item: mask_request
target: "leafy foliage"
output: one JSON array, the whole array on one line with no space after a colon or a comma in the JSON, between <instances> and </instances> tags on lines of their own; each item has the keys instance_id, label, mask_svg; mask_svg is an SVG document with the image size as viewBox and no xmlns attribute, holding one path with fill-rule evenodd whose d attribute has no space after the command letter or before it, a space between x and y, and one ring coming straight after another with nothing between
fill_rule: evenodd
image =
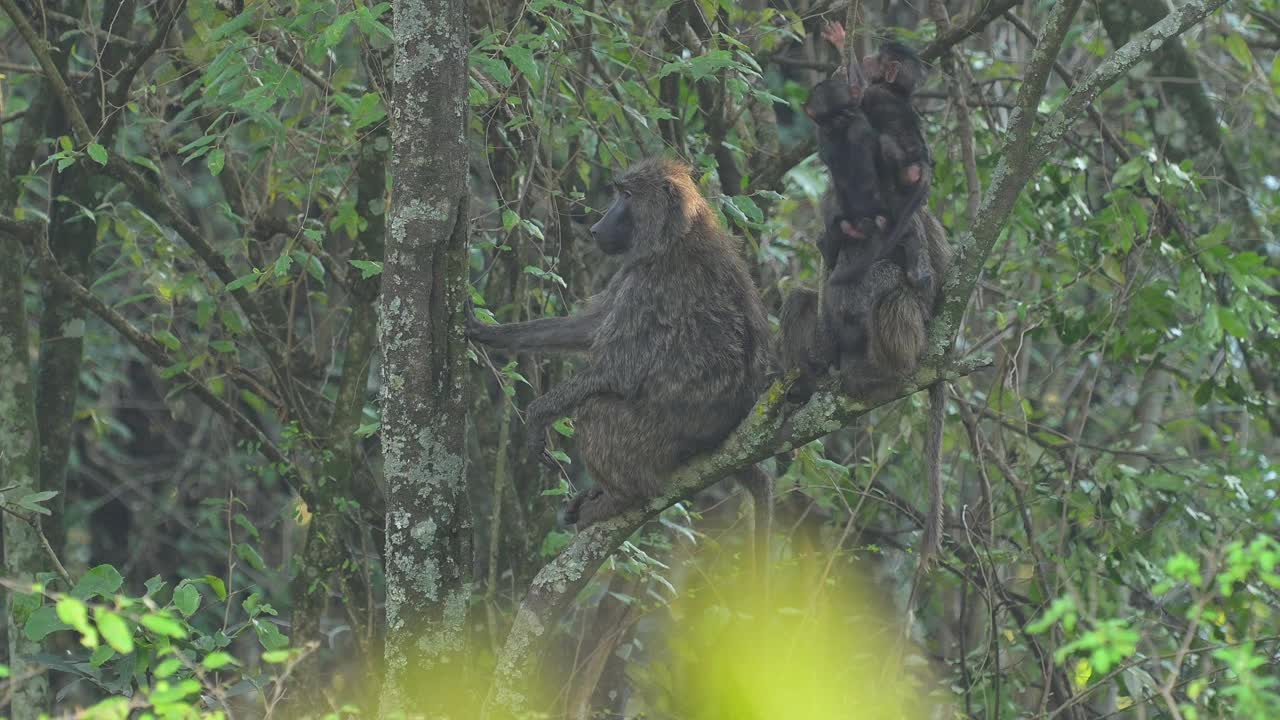
<instances>
[{"instance_id":1,"label":"leafy foliage","mask_svg":"<svg viewBox=\"0 0 1280 720\"><path fill-rule=\"evenodd\" d=\"M931 686L965 716L1085 718L1133 713L1187 718L1280 716L1280 565L1276 414L1280 358L1276 252L1280 3L1233 4L1105 93L1023 191L970 304L955 354L995 353L995 368L952 386L943 450L950 508L944 562L913 594L909 570L922 522L921 397L878 409L866 421L765 463L779 493L775 559L797 586L811 582L817 611L777 601L741 614L734 594L749 555L746 513L716 490L670 510L620 548L555 632L560 699L629 717L671 709L694 695L666 661L693 662L720 650L712 630L759 625L806 638L839 633L855 613L824 595L826 579L862 572L896 621L858 615L876 631L912 614L908 688ZM82 137L10 17L3 18L1 231L22 235L31 337L0 336L31 357L30 373L46 378L38 408L43 458L58 466L20 498L0 479L3 521L41 527L50 547L25 548L48 572L5 579L13 595L8 632L42 644L56 684L51 709L102 717L280 713L300 696L313 712L350 713L382 651L386 509L381 491L375 308L385 256L394 10L390 3L49 2L47 20L34 20L94 136ZM743 243L769 307L822 272L813 241L825 176L812 156L812 130L798 110L809 85L839 61L818 35L837 3L538 1L470 4L470 296L485 322L572 313L616 266L592 246L586 228L609 201L609 175L638 156L663 152L689 158L712 205ZM567 362L473 350L470 464L479 588L471 615L478 663L490 662L535 571L569 542L554 506L590 483L571 420L556 423L556 471L527 456L521 416L529 401L572 371ZM943 52L920 101L936 158L930 206L954 236L973 224L968 195L990 185L1031 47L1003 17ZM1149 21L1110 17L1087 5L1074 20L1060 61L1078 77ZM866 7L874 41L896 33L919 47L942 35L932 14ZM1060 106L1067 80L1054 76L1038 110ZM19 682L12 657L0 669L0 699ZM1022 4L1016 15L1038 29L1047 8ZM948 2L953 22L984 4ZM951 92L952 82L966 97L967 127ZM69 406L47 388L74 388ZM861 667L844 654L829 667Z\"/></svg>"}]
</instances>

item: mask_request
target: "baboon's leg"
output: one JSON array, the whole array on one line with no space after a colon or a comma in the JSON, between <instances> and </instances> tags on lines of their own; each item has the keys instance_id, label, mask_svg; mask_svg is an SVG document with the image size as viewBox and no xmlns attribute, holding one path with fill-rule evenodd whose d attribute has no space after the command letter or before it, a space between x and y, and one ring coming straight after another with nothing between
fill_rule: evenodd
<instances>
[{"instance_id":1,"label":"baboon's leg","mask_svg":"<svg viewBox=\"0 0 1280 720\"><path fill-rule=\"evenodd\" d=\"M904 270L891 261L878 261L871 266L855 292L857 314L866 320L867 346L865 355L841 356L841 376L844 390L851 395L873 400L889 396L904 379L914 372L926 344L925 328L928 318L926 309L918 294L907 286Z\"/></svg>"},{"instance_id":2,"label":"baboon's leg","mask_svg":"<svg viewBox=\"0 0 1280 720\"><path fill-rule=\"evenodd\" d=\"M780 313L780 338L778 346L778 357L784 371L799 369L799 378L788 393L788 398L794 401L807 399L813 392L817 384L831 363L834 350L832 339L819 327L819 302L818 293L810 289L800 288L792 292L786 300Z\"/></svg>"}]
</instances>

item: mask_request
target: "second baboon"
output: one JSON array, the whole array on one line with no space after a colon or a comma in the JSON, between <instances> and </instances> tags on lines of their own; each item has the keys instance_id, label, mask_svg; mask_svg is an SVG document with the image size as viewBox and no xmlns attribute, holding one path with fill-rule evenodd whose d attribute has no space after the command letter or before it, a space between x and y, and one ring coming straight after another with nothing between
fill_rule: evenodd
<instances>
[{"instance_id":1,"label":"second baboon","mask_svg":"<svg viewBox=\"0 0 1280 720\"><path fill-rule=\"evenodd\" d=\"M583 527L632 508L660 494L672 471L695 455L717 447L749 411L762 387L768 363L769 333L765 310L736 240L722 229L714 213L694 184L689 166L663 158L639 161L615 179L616 201L590 231L604 253L622 257L622 266L579 315L492 326L469 320L468 333L473 340L496 347L537 352L580 353L588 360L585 369L532 402L527 409L528 437L533 451L543 454L547 428L558 416L575 415L578 446L597 488L577 494L567 507L565 521ZM768 517L767 485L756 472L748 472L742 479Z\"/></svg>"},{"instance_id":2,"label":"second baboon","mask_svg":"<svg viewBox=\"0 0 1280 720\"><path fill-rule=\"evenodd\" d=\"M928 293L908 282L899 258L872 259L855 244L842 249L834 267L824 279L820 291L801 288L790 293L780 313L781 333L778 350L783 370L798 369L800 374L790 397L807 397L820 377L835 366L844 392L873 401L885 400L916 368L927 347L926 325L939 308L941 299L940 284L935 283ZM925 459L929 503L920 567L925 567L936 557L941 541L944 515L941 470L941 442L945 400L945 385L940 382L929 387L929 407L925 441ZM905 221L905 232L927 249L930 263L943 278L951 265L952 252L941 225L927 208L922 208Z\"/></svg>"}]
</instances>

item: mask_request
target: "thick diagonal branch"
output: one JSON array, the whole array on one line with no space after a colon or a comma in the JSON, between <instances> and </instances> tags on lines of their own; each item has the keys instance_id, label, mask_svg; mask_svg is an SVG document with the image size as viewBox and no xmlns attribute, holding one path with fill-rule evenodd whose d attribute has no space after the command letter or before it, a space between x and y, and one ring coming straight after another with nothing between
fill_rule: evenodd
<instances>
[{"instance_id":1,"label":"thick diagonal branch","mask_svg":"<svg viewBox=\"0 0 1280 720\"><path fill-rule=\"evenodd\" d=\"M693 495L721 479L775 455L792 450L847 426L874 407L824 388L793 413L786 413L785 388L778 382L766 393L742 424L715 453L695 459L675 473L664 494L644 506L585 529L562 552L536 575L523 601L498 662L496 679L487 705L492 709L521 707L526 703L519 688L554 624L608 556L637 529L666 508ZM983 360L973 359L941 373L936 367L924 367L896 396L905 397L942 380L962 377L987 364Z\"/></svg>"}]
</instances>

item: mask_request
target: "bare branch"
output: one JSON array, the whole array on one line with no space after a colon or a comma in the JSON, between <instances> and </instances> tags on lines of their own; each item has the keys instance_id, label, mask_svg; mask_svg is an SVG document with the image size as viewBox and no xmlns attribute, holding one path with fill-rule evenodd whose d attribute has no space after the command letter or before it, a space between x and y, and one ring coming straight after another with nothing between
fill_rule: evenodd
<instances>
[{"instance_id":1,"label":"bare branch","mask_svg":"<svg viewBox=\"0 0 1280 720\"><path fill-rule=\"evenodd\" d=\"M1005 151L1005 157L1010 157L1010 148L1026 148L1034 128L1039 104L1043 96L1048 78L1074 16L1083 0L1065 0L1054 5L1028 63L1010 119Z\"/></svg>"},{"instance_id":2,"label":"bare branch","mask_svg":"<svg viewBox=\"0 0 1280 720\"><path fill-rule=\"evenodd\" d=\"M1018 5L1023 0L993 0L973 14L954 22L932 42L922 49L920 56L925 62L931 62L940 58L949 49L982 30L1003 13Z\"/></svg>"}]
</instances>

